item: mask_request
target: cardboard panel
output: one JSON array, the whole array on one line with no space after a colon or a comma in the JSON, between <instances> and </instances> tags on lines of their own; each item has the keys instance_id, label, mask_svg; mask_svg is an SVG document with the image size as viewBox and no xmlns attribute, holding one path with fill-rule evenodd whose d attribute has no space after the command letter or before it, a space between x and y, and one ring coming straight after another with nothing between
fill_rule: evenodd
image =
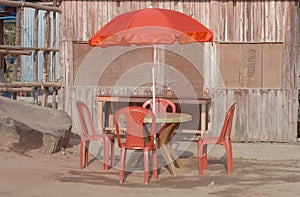
<instances>
[{"instance_id":1,"label":"cardboard panel","mask_svg":"<svg viewBox=\"0 0 300 197\"><path fill-rule=\"evenodd\" d=\"M282 88L283 78L283 44L281 43L275 44L264 44L263 47L263 66L264 64L263 71L263 77L264 75L263 82L263 87L266 88Z\"/></svg>"},{"instance_id":2,"label":"cardboard panel","mask_svg":"<svg viewBox=\"0 0 300 197\"><path fill-rule=\"evenodd\" d=\"M74 65L73 72L74 80L76 77L76 75L79 68L82 62L86 56L90 51L93 48L86 43L74 43L73 46L73 59Z\"/></svg>"},{"instance_id":3,"label":"cardboard panel","mask_svg":"<svg viewBox=\"0 0 300 197\"><path fill-rule=\"evenodd\" d=\"M224 82L226 88L281 88L283 81L283 44L281 43L260 44L256 43L255 44L247 43L228 43L224 44L220 44L220 71L223 78Z\"/></svg>"},{"instance_id":4,"label":"cardboard panel","mask_svg":"<svg viewBox=\"0 0 300 197\"><path fill-rule=\"evenodd\" d=\"M240 87L240 73L241 57L240 59L241 53L241 45L239 44L221 44L220 47L220 71L223 78L223 80L225 87L232 88Z\"/></svg>"},{"instance_id":5,"label":"cardboard panel","mask_svg":"<svg viewBox=\"0 0 300 197\"><path fill-rule=\"evenodd\" d=\"M262 45L258 44L243 44L242 47L242 55L241 53L242 62L241 66L240 75L241 76L240 81L241 87L246 87L251 88L258 87L262 87Z\"/></svg>"}]
</instances>

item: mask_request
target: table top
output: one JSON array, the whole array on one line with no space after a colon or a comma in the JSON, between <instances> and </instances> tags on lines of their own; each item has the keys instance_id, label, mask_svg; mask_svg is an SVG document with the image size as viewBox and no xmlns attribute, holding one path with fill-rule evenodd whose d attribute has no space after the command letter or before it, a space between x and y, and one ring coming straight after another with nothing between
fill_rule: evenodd
<instances>
[{"instance_id":1,"label":"table top","mask_svg":"<svg viewBox=\"0 0 300 197\"><path fill-rule=\"evenodd\" d=\"M156 115L156 123L174 123L187 122L192 120L192 116L190 114L180 113L174 113L158 112ZM144 120L145 123L150 123L152 121L151 118L146 116Z\"/></svg>"},{"instance_id":2,"label":"table top","mask_svg":"<svg viewBox=\"0 0 300 197\"><path fill-rule=\"evenodd\" d=\"M96 96L98 100L98 101L111 102L119 102L117 101L124 102L144 102L150 99L152 99L152 96L148 96L132 95L98 95ZM193 103L200 104L206 104L211 102L211 98L209 97L194 97L196 98L188 97L177 97L179 98L172 96L157 96L157 98L165 98L170 100L175 103L188 103L195 104Z\"/></svg>"}]
</instances>

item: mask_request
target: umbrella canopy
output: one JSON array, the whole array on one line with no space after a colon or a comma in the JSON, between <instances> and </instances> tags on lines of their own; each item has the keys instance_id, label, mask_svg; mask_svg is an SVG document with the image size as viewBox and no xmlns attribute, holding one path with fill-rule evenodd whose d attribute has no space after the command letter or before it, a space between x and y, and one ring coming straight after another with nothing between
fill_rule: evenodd
<instances>
[{"instance_id":1,"label":"umbrella canopy","mask_svg":"<svg viewBox=\"0 0 300 197\"><path fill-rule=\"evenodd\" d=\"M115 46L125 46L133 44L138 45L168 44L173 44L176 40L179 44L194 42L209 42L213 41L213 32L196 20L189 16L180 12L171 10L156 8L148 8L140 10L125 13L116 17L104 26L97 32L93 35L89 41L89 46L98 46L102 47Z\"/></svg>"},{"instance_id":2,"label":"umbrella canopy","mask_svg":"<svg viewBox=\"0 0 300 197\"><path fill-rule=\"evenodd\" d=\"M196 20L189 16L177 11L157 8L146 8L144 9L125 13L116 17L104 26L90 38L89 43L90 46L98 46L102 47L117 46L144 45L167 44L171 44L177 41L180 44L196 42L213 42L213 32ZM153 94L153 101L155 101L155 86L154 67L152 68ZM154 49L152 47L152 57L154 61L155 54ZM155 102L153 102L153 109L155 109Z\"/></svg>"}]
</instances>

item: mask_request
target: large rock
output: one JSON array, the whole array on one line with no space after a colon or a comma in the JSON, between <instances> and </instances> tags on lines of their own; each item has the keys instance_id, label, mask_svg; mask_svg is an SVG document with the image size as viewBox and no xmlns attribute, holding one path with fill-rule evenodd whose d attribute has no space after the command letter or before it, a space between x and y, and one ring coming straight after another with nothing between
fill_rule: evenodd
<instances>
[{"instance_id":1,"label":"large rock","mask_svg":"<svg viewBox=\"0 0 300 197\"><path fill-rule=\"evenodd\" d=\"M0 148L7 148L21 151L36 150L46 153L53 153L58 151L67 145L70 137L72 121L69 115L63 111L34 105L21 101L17 101L0 96Z\"/></svg>"}]
</instances>

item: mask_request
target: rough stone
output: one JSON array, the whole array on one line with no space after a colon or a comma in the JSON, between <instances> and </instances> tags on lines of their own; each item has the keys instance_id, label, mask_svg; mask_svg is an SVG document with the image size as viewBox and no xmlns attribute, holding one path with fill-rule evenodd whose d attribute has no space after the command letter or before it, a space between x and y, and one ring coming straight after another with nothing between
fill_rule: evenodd
<instances>
[{"instance_id":1,"label":"rough stone","mask_svg":"<svg viewBox=\"0 0 300 197\"><path fill-rule=\"evenodd\" d=\"M4 149L5 148L12 150L16 150L24 152L31 150L37 150L46 153L53 153L57 152L68 144L70 137L72 125L72 120L66 112L59 110L46 107L42 107L21 101L17 101L0 96L0 148Z\"/></svg>"}]
</instances>

